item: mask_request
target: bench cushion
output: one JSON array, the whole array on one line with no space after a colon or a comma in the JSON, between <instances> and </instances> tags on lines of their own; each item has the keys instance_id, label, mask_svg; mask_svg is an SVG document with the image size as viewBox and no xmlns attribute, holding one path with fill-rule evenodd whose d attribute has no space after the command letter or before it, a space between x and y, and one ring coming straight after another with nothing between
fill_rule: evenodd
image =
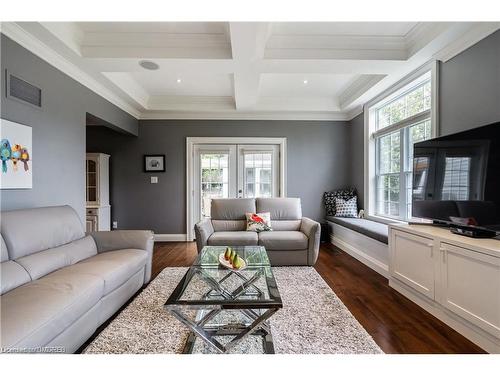
<instances>
[{"instance_id":1,"label":"bench cushion","mask_svg":"<svg viewBox=\"0 0 500 375\"><path fill-rule=\"evenodd\" d=\"M377 222L371 220L356 218L345 218L339 217L327 216L326 219L328 221L345 227L362 234L381 242L388 244L388 226L385 224Z\"/></svg>"}]
</instances>

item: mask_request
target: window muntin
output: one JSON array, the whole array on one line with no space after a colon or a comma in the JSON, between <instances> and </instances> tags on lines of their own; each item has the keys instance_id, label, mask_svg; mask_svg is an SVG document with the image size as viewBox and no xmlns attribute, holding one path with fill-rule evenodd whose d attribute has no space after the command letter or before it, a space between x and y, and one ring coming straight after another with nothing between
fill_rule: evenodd
<instances>
[{"instance_id":1,"label":"window muntin","mask_svg":"<svg viewBox=\"0 0 500 375\"><path fill-rule=\"evenodd\" d=\"M379 130L397 123L428 110L431 108L431 83L430 79L412 88L407 92L376 109L376 130Z\"/></svg>"},{"instance_id":2,"label":"window muntin","mask_svg":"<svg viewBox=\"0 0 500 375\"><path fill-rule=\"evenodd\" d=\"M211 198L229 198L229 154L221 153L207 153L200 155L201 167L201 211L203 217L210 217Z\"/></svg>"},{"instance_id":3,"label":"window muntin","mask_svg":"<svg viewBox=\"0 0 500 375\"><path fill-rule=\"evenodd\" d=\"M411 218L413 156L413 144L431 138L432 134L431 117L431 82L430 73L426 73L402 90L400 94L394 96L388 101L384 101L379 105L374 107L375 114L374 119L375 123L373 136L375 141L376 164L375 181L375 214L381 216L402 220L407 220ZM420 176L419 183L423 183L428 176Z\"/></svg>"},{"instance_id":4,"label":"window muntin","mask_svg":"<svg viewBox=\"0 0 500 375\"><path fill-rule=\"evenodd\" d=\"M244 184L245 192L245 197L253 198L254 197L272 197L272 152L246 152L244 155L244 170L245 168L244 176L245 180Z\"/></svg>"}]
</instances>

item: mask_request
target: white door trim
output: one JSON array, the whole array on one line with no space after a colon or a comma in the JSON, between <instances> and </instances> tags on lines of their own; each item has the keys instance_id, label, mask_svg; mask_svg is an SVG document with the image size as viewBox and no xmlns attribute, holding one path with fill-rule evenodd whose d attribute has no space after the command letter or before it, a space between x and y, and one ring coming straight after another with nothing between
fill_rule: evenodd
<instances>
[{"instance_id":1,"label":"white door trim","mask_svg":"<svg viewBox=\"0 0 500 375\"><path fill-rule=\"evenodd\" d=\"M247 144L252 145L264 144L266 145L271 144L278 145L280 150L279 187L279 197L286 197L286 191L287 151L287 138L281 138L245 137L186 137L186 223L187 241L192 241L194 238L194 220L193 216L194 202L194 172L195 168L194 163L194 146L198 144Z\"/></svg>"}]
</instances>

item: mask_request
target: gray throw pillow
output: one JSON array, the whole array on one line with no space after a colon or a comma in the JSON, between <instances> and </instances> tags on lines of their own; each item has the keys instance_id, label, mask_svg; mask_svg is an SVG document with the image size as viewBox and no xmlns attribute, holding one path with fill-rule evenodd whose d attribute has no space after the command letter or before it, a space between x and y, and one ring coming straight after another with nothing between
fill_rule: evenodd
<instances>
[{"instance_id":1,"label":"gray throw pillow","mask_svg":"<svg viewBox=\"0 0 500 375\"><path fill-rule=\"evenodd\" d=\"M338 217L345 217L356 218L357 216L357 197L355 196L351 198L346 200L341 198L336 197L335 199L336 211L335 216Z\"/></svg>"}]
</instances>

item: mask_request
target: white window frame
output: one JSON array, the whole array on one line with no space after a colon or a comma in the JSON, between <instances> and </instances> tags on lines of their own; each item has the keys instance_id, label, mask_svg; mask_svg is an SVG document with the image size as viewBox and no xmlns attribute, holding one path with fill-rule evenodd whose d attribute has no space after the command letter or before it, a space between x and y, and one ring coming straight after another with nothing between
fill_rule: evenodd
<instances>
[{"instance_id":1,"label":"white window frame","mask_svg":"<svg viewBox=\"0 0 500 375\"><path fill-rule=\"evenodd\" d=\"M401 222L401 220L376 214L376 190L377 186L376 175L378 165L376 151L376 142L375 133L379 136L390 133L425 119L430 115L431 125L431 137L435 138L439 132L438 104L439 80L439 63L436 59L424 65L396 83L384 92L365 104L364 109L364 189L365 217L377 221L386 223L397 222ZM390 125L377 131L375 117L376 110L375 109L401 95L408 85L417 80L428 72L431 72L431 109L408 118L401 121L396 124ZM401 151L401 160L400 177L405 175L403 168L404 164L404 153ZM406 191L402 192L400 189L400 197L406 197ZM401 144L406 141L403 136L400 140Z\"/></svg>"}]
</instances>

